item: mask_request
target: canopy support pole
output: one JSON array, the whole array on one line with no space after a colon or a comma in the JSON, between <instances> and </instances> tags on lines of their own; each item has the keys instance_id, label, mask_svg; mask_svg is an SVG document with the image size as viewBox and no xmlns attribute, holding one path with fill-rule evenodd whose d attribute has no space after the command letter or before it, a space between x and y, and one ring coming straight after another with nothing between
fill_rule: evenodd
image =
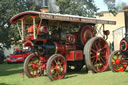
<instances>
[{"instance_id":1,"label":"canopy support pole","mask_svg":"<svg viewBox=\"0 0 128 85\"><path fill-rule=\"evenodd\" d=\"M25 36L24 29L24 23L22 18L21 22L22 34L22 40L23 42L25 37L24 34Z\"/></svg>"},{"instance_id":2,"label":"canopy support pole","mask_svg":"<svg viewBox=\"0 0 128 85\"><path fill-rule=\"evenodd\" d=\"M35 22L35 17L33 17L33 29L34 35L34 39L36 39L36 33Z\"/></svg>"},{"instance_id":3,"label":"canopy support pole","mask_svg":"<svg viewBox=\"0 0 128 85\"><path fill-rule=\"evenodd\" d=\"M16 24L19 32L20 37L22 40L22 34L20 29L18 23Z\"/></svg>"}]
</instances>

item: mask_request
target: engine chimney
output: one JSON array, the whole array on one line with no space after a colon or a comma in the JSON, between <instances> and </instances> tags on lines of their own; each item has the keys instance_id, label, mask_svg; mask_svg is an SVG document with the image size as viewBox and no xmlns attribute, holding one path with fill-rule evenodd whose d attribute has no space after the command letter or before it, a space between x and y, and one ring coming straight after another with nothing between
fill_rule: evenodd
<instances>
[{"instance_id":1,"label":"engine chimney","mask_svg":"<svg viewBox=\"0 0 128 85\"><path fill-rule=\"evenodd\" d=\"M125 22L125 27L126 35L128 35L128 6L124 8L124 12Z\"/></svg>"}]
</instances>

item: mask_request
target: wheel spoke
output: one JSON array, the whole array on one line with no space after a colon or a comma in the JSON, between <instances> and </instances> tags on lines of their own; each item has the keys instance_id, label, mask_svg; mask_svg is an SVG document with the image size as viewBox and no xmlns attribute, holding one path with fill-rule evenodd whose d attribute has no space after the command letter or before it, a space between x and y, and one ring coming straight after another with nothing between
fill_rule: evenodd
<instances>
[{"instance_id":1,"label":"wheel spoke","mask_svg":"<svg viewBox=\"0 0 128 85\"><path fill-rule=\"evenodd\" d=\"M98 60L97 58L94 64L94 65L97 64Z\"/></svg>"},{"instance_id":2,"label":"wheel spoke","mask_svg":"<svg viewBox=\"0 0 128 85\"><path fill-rule=\"evenodd\" d=\"M91 58L96 58L96 56L91 56Z\"/></svg>"},{"instance_id":3,"label":"wheel spoke","mask_svg":"<svg viewBox=\"0 0 128 85\"><path fill-rule=\"evenodd\" d=\"M95 53L90 51L90 54L95 55L97 55Z\"/></svg>"},{"instance_id":4,"label":"wheel spoke","mask_svg":"<svg viewBox=\"0 0 128 85\"><path fill-rule=\"evenodd\" d=\"M106 46L108 45L103 45L105 46L100 49L103 50L108 47Z\"/></svg>"},{"instance_id":5,"label":"wheel spoke","mask_svg":"<svg viewBox=\"0 0 128 85\"><path fill-rule=\"evenodd\" d=\"M105 65L106 62L105 61L101 56L100 59L101 59L103 64Z\"/></svg>"},{"instance_id":6,"label":"wheel spoke","mask_svg":"<svg viewBox=\"0 0 128 85\"><path fill-rule=\"evenodd\" d=\"M105 54L106 56L106 52L104 51L100 51L100 54L103 54L101 55Z\"/></svg>"},{"instance_id":7,"label":"wheel spoke","mask_svg":"<svg viewBox=\"0 0 128 85\"><path fill-rule=\"evenodd\" d=\"M90 50L93 51L95 53L97 52L93 49Z\"/></svg>"},{"instance_id":8,"label":"wheel spoke","mask_svg":"<svg viewBox=\"0 0 128 85\"><path fill-rule=\"evenodd\" d=\"M97 47L97 43L95 41L94 45L97 51L99 48Z\"/></svg>"},{"instance_id":9,"label":"wheel spoke","mask_svg":"<svg viewBox=\"0 0 128 85\"><path fill-rule=\"evenodd\" d=\"M66 73L66 68L65 64L66 62L63 56L62 56L58 54L51 56L48 61L50 63L47 63L47 67L45 68L48 70L46 70L49 78L52 80L57 80L63 78L65 74L63 73ZM49 69L49 67L50 67L50 68Z\"/></svg>"}]
</instances>

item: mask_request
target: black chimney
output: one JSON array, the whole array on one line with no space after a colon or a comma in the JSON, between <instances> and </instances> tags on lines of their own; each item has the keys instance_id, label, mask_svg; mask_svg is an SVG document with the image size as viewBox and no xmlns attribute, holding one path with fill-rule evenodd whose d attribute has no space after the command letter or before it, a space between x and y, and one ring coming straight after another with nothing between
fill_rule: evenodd
<instances>
[{"instance_id":1,"label":"black chimney","mask_svg":"<svg viewBox=\"0 0 128 85\"><path fill-rule=\"evenodd\" d=\"M124 8L124 12L125 22L125 31L127 36L128 34L128 6Z\"/></svg>"}]
</instances>

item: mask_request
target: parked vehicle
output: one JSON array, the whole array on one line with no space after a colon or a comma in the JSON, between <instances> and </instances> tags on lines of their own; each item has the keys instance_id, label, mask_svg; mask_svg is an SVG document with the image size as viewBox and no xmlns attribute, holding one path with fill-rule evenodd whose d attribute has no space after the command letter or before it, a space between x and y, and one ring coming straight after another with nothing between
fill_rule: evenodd
<instances>
[{"instance_id":1,"label":"parked vehicle","mask_svg":"<svg viewBox=\"0 0 128 85\"><path fill-rule=\"evenodd\" d=\"M23 31L20 31L22 35L21 36L23 43L24 41L24 46L33 48L32 54L29 55L26 59L24 63L24 70L26 75L30 78L38 77L39 76L45 71L47 72L48 77L52 80L58 80L64 77L67 71L71 70L74 71L79 71L82 69L83 65L86 65L88 69L93 71L96 72L101 72L105 71L108 67L108 60L110 53L108 45L106 41L106 38L107 40L109 34L109 30L105 30L104 25L105 24L109 24L114 25L117 23L114 21L97 19L78 16L68 15L56 14L48 13L44 13L32 11L25 11L27 12L23 12L16 15L10 20L11 24L15 24L18 26L19 24L22 30ZM96 29L96 24L100 24L103 26L101 26L100 30ZM97 37L97 34L102 32L103 36L101 37ZM25 31L25 25L29 34L25 34L24 29ZM102 28L103 31L101 31L101 28ZM29 36L24 36L24 35L28 35Z\"/></svg>"},{"instance_id":2,"label":"parked vehicle","mask_svg":"<svg viewBox=\"0 0 128 85\"><path fill-rule=\"evenodd\" d=\"M17 50L12 53L14 54L12 54L8 57L7 58L7 63L13 63L20 62L24 62L24 61L29 54L31 54L28 50L24 49L17 49Z\"/></svg>"},{"instance_id":3,"label":"parked vehicle","mask_svg":"<svg viewBox=\"0 0 128 85\"><path fill-rule=\"evenodd\" d=\"M128 7L126 7L125 9L124 7L125 21L125 33L126 31L125 36L120 42L120 49L113 52L112 53L109 58L109 65L110 69L114 72L121 72L125 71L128 65Z\"/></svg>"},{"instance_id":4,"label":"parked vehicle","mask_svg":"<svg viewBox=\"0 0 128 85\"><path fill-rule=\"evenodd\" d=\"M4 52L2 47L0 47L0 64L4 62Z\"/></svg>"}]
</instances>

